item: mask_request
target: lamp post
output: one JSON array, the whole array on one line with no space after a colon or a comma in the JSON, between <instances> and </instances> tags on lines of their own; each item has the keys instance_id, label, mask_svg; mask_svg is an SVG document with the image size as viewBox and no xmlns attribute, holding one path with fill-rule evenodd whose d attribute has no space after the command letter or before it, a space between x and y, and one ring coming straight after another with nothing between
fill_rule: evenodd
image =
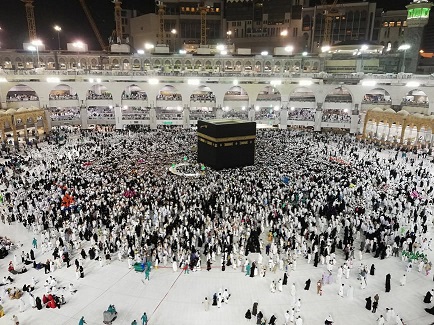
<instances>
[{"instance_id":1,"label":"lamp post","mask_svg":"<svg viewBox=\"0 0 434 325\"><path fill-rule=\"evenodd\" d=\"M227 38L227 44L230 45L231 43L231 39L232 31L230 30L226 32Z\"/></svg>"},{"instance_id":2,"label":"lamp post","mask_svg":"<svg viewBox=\"0 0 434 325\"><path fill-rule=\"evenodd\" d=\"M151 52L151 50L154 49L155 46L153 44L149 43L145 43L144 48L149 51L150 54Z\"/></svg>"},{"instance_id":3,"label":"lamp post","mask_svg":"<svg viewBox=\"0 0 434 325\"><path fill-rule=\"evenodd\" d=\"M369 46L365 44L363 44L360 49L359 53L357 54L361 55L361 72L364 72L364 60L363 53L368 50Z\"/></svg>"},{"instance_id":4,"label":"lamp post","mask_svg":"<svg viewBox=\"0 0 434 325\"><path fill-rule=\"evenodd\" d=\"M58 43L58 48L59 52L61 50L60 41L60 32L62 29L60 26L56 25L55 24L54 29L57 33Z\"/></svg>"},{"instance_id":5,"label":"lamp post","mask_svg":"<svg viewBox=\"0 0 434 325\"><path fill-rule=\"evenodd\" d=\"M36 67L35 66L34 61L34 52L36 51L36 47L32 45L30 46L27 47L27 48L30 52L31 50L32 56L33 65L32 68Z\"/></svg>"},{"instance_id":6,"label":"lamp post","mask_svg":"<svg viewBox=\"0 0 434 325\"><path fill-rule=\"evenodd\" d=\"M171 32L172 36L173 34L174 40L174 52L176 52L177 48L177 31L176 29L172 29Z\"/></svg>"},{"instance_id":7,"label":"lamp post","mask_svg":"<svg viewBox=\"0 0 434 325\"><path fill-rule=\"evenodd\" d=\"M76 47L77 51L77 61L76 68L77 70L80 64L79 55L80 49L81 51L84 47L84 43L80 41L77 41L72 44L75 49Z\"/></svg>"},{"instance_id":8,"label":"lamp post","mask_svg":"<svg viewBox=\"0 0 434 325\"><path fill-rule=\"evenodd\" d=\"M401 44L403 45L399 46L398 51L404 51L403 58L403 62L401 72L405 73L405 65L406 55L406 51L412 47L408 44Z\"/></svg>"},{"instance_id":9,"label":"lamp post","mask_svg":"<svg viewBox=\"0 0 434 325\"><path fill-rule=\"evenodd\" d=\"M36 68L39 68L39 46L42 46L43 44L41 40L36 39L31 42L31 44L35 47L37 55L37 63Z\"/></svg>"}]
</instances>

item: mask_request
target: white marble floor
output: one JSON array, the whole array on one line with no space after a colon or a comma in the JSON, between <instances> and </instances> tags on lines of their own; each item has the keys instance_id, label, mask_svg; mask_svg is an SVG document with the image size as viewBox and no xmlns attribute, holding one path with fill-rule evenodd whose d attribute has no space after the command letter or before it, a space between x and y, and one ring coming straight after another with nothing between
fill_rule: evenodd
<instances>
[{"instance_id":1,"label":"white marble floor","mask_svg":"<svg viewBox=\"0 0 434 325\"><path fill-rule=\"evenodd\" d=\"M79 291L72 297L67 289L64 295L68 303L60 309L44 309L40 311L30 308L26 294L24 298L26 305L25 312L18 312L18 300L5 299L3 303L6 315L0 319L0 324L12 324L11 318L14 313L19 317L20 324L43 325L78 324L80 317L84 316L87 324L103 324L103 312L111 303L116 306L119 316L113 325L130 325L135 318L140 325L140 317L144 311L150 316L149 324L156 325L218 325L247 324L244 314L254 301L259 301L259 308L268 320L273 313L278 318L277 325L284 324L284 312L290 308L293 301L287 285L282 292L271 293L269 289L270 282L283 277L282 271L268 272L265 278L248 278L240 271L227 267L224 273L218 268L187 274L175 273L170 267L151 271L151 280L147 284L142 283L143 274L128 269L127 262L114 261L109 265L101 267L98 262L86 260L84 264L85 275L84 279L76 280L74 266L57 270L51 274L58 280L61 286L67 286L71 281ZM324 324L325 317L331 312L336 324L344 325L353 324L375 324L380 314L384 314L386 307L392 307L403 319L407 325L427 325L434 322L434 317L425 312L424 308L433 306L422 303L423 295L434 286L432 278L417 272L417 268L407 275L407 286L399 286L399 279L405 272L405 265L398 257L381 260L365 255L361 262L370 265L375 262L377 271L375 276L368 276L368 287L362 291L356 278L358 261L351 273L350 279L344 281L347 287L350 283L355 288L354 299L338 297L338 284L325 285L323 297L316 294L316 282L324 271L326 266L313 267L300 257L296 271L291 272L288 283L294 282L297 288L296 295L302 302L300 314L307 325ZM7 274L7 266L14 253L20 254L21 250L29 251L33 234L29 232L20 224L6 225L0 223L0 235L9 237L18 242L23 243L23 247L10 254L6 259L0 260L0 278ZM201 302L206 295L212 300L212 294L221 288L227 288L232 295L228 304L224 304L222 308L212 307L206 312ZM45 290L42 284L47 277L42 270L31 269L26 273L15 277L14 285L21 287L34 276L40 281L34 293L41 297ZM380 295L378 312L374 314L364 308L365 298L376 293ZM384 286L386 273L392 274L392 288L390 293L385 293ZM309 277L312 282L310 291L303 291L304 283ZM36 259L42 262L48 255L41 256L41 251L37 250ZM342 256L338 252L338 266L342 261ZM433 252L428 252L432 261L434 256ZM434 229L430 228L428 236L432 235ZM219 257L214 266L220 265Z\"/></svg>"}]
</instances>

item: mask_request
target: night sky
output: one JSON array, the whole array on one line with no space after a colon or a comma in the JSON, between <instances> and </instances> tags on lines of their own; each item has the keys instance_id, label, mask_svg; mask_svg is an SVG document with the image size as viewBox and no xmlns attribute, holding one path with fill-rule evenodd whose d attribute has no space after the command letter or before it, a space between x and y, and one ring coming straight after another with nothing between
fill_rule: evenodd
<instances>
[{"instance_id":1,"label":"night sky","mask_svg":"<svg viewBox=\"0 0 434 325\"><path fill-rule=\"evenodd\" d=\"M57 34L52 27L57 24L62 27L61 35L61 47L65 50L67 42L73 42L77 40L81 40L89 45L89 50L99 50L100 48L86 17L80 5L78 0L35 0L35 16L37 33L38 37L47 45L47 49L57 49ZM24 4L19 0L1 0L2 6L2 10L0 10L0 36L1 48L13 48L22 49L22 43L28 40L28 35L26 17ZM113 5L110 0L86 0L87 4L100 31L105 40L109 37L115 27L113 9ZM153 11L154 0L123 0L122 8L129 9L135 9L142 13L151 12ZM387 9L404 9L404 6L410 2L410 0L377 0L377 6ZM340 0L340 3L355 1Z\"/></svg>"}]
</instances>

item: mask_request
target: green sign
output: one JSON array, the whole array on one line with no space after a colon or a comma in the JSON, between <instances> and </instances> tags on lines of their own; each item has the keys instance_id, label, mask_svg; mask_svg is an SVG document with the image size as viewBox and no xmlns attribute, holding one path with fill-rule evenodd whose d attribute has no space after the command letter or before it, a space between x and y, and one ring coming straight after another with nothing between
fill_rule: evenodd
<instances>
[{"instance_id":1,"label":"green sign","mask_svg":"<svg viewBox=\"0 0 434 325\"><path fill-rule=\"evenodd\" d=\"M163 121L163 125L171 125L174 123L171 121Z\"/></svg>"}]
</instances>

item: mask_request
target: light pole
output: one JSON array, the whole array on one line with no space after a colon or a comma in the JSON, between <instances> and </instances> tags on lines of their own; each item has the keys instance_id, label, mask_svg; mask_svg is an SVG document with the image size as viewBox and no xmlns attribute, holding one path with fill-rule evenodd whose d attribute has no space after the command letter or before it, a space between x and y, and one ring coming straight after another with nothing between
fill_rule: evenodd
<instances>
[{"instance_id":1,"label":"light pole","mask_svg":"<svg viewBox=\"0 0 434 325\"><path fill-rule=\"evenodd\" d=\"M144 49L149 51L149 53L151 53L151 50L154 49L155 46L153 44L149 43L145 43L144 47L146 48Z\"/></svg>"},{"instance_id":2,"label":"light pole","mask_svg":"<svg viewBox=\"0 0 434 325\"><path fill-rule=\"evenodd\" d=\"M56 25L55 24L54 29L57 33L58 43L58 48L59 52L61 50L60 41L60 32L62 29L60 26Z\"/></svg>"},{"instance_id":3,"label":"light pole","mask_svg":"<svg viewBox=\"0 0 434 325\"><path fill-rule=\"evenodd\" d=\"M32 55L32 58L33 64L32 68L35 68L34 59L34 52L36 51L36 47L32 45L31 45L26 48L30 51L31 51Z\"/></svg>"},{"instance_id":4,"label":"light pole","mask_svg":"<svg viewBox=\"0 0 434 325\"><path fill-rule=\"evenodd\" d=\"M401 44L403 45L399 46L398 51L404 51L403 58L403 62L401 72L405 73L405 65L406 55L406 51L412 47L408 44Z\"/></svg>"},{"instance_id":5,"label":"light pole","mask_svg":"<svg viewBox=\"0 0 434 325\"><path fill-rule=\"evenodd\" d=\"M230 45L231 43L231 39L232 31L230 30L226 32L227 36L227 44Z\"/></svg>"},{"instance_id":6,"label":"light pole","mask_svg":"<svg viewBox=\"0 0 434 325\"><path fill-rule=\"evenodd\" d=\"M177 46L177 31L176 29L172 29L171 32L171 33L174 38L174 52L176 52Z\"/></svg>"},{"instance_id":7,"label":"light pole","mask_svg":"<svg viewBox=\"0 0 434 325\"><path fill-rule=\"evenodd\" d=\"M80 64L79 54L80 50L82 50L84 47L84 43L80 41L77 41L73 43L73 47L77 49L77 61L76 68L77 70Z\"/></svg>"},{"instance_id":8,"label":"light pole","mask_svg":"<svg viewBox=\"0 0 434 325\"><path fill-rule=\"evenodd\" d=\"M37 58L37 63L36 68L39 68L40 64L39 59L39 46L42 46L43 44L41 40L35 39L37 40L34 40L30 43L36 48Z\"/></svg>"}]
</instances>

